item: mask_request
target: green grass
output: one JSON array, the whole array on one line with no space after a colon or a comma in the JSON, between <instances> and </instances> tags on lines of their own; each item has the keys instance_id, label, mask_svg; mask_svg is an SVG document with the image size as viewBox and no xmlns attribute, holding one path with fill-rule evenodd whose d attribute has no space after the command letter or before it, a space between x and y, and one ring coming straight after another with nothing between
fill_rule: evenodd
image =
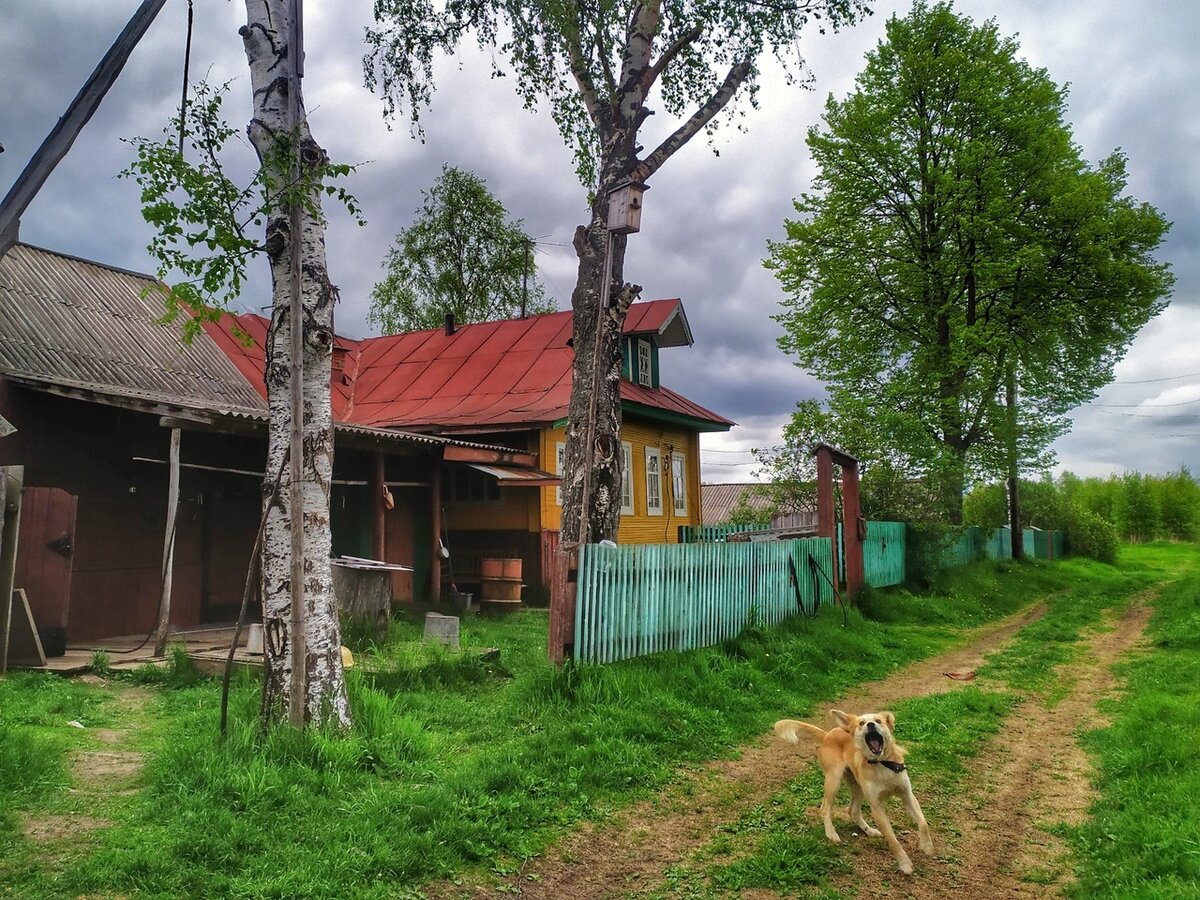
<instances>
[{"instance_id":1,"label":"green grass","mask_svg":"<svg viewBox=\"0 0 1200 900\"><path fill-rule=\"evenodd\" d=\"M387 640L374 647L360 639L358 657L379 671L354 670L348 683L356 727L347 736L279 731L264 737L257 726L258 687L246 679L236 684L231 701L232 730L224 742L217 738L219 684L183 672L139 673L144 681L163 680L153 716L137 739L149 753L143 791L112 809L115 825L94 835L97 846L81 859L44 860L19 895L32 898L88 895L239 897L396 897L407 886L474 868L504 870L540 852L565 827L582 818L594 818L660 787L685 766L729 754L782 715L810 715L815 702L963 640L960 625L981 624L1070 585L1126 592L1161 575L1145 563L1125 569L1075 562L1055 564L981 564L953 572L931 594L875 593L844 629L839 612L828 610L814 620L796 619L774 629L755 629L726 645L685 654L669 653L610 666L553 668L545 663L545 612L527 611L501 621L464 619L462 654L418 644L419 622L397 622ZM729 888L742 883L805 884L831 864L824 846L801 852L782 826L758 843L763 852L714 877ZM900 734L925 754L923 765L948 766L965 751L960 737L939 731L938 717L951 714L932 706L904 711ZM955 701L980 703L979 717L1001 717L985 693L971 690ZM802 816L800 797L763 815ZM500 660L487 662L475 650L500 648ZM1025 664L1030 672L1052 664L1049 658Z\"/></svg>"},{"instance_id":2,"label":"green grass","mask_svg":"<svg viewBox=\"0 0 1200 900\"><path fill-rule=\"evenodd\" d=\"M1194 574L1169 586L1156 601L1156 611L1148 629L1151 647L1118 668L1123 680L1123 695L1101 707L1113 724L1085 736L1085 746L1097 760L1099 797L1088 823L1066 833L1080 858L1074 894L1084 898L1121 897L1172 898L1198 896L1200 881L1200 815L1196 814L1200 791L1200 702L1196 701L1200 679L1200 575Z\"/></svg>"}]
</instances>

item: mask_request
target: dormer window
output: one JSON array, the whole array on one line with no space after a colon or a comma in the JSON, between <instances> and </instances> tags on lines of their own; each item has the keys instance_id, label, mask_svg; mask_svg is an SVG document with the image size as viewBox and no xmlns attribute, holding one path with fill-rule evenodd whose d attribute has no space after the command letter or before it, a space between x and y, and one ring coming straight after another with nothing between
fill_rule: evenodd
<instances>
[{"instance_id":1,"label":"dormer window","mask_svg":"<svg viewBox=\"0 0 1200 900\"><path fill-rule=\"evenodd\" d=\"M639 385L646 387L653 387L652 368L652 351L650 341L643 339L637 339L637 354L638 360L637 373Z\"/></svg>"}]
</instances>

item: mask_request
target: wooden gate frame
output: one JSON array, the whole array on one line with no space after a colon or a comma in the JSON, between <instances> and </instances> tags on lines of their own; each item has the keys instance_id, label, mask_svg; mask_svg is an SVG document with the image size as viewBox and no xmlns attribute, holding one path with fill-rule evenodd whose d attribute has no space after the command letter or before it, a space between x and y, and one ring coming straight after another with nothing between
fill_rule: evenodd
<instances>
[{"instance_id":1,"label":"wooden gate frame","mask_svg":"<svg viewBox=\"0 0 1200 900\"><path fill-rule=\"evenodd\" d=\"M863 542L867 522L861 514L859 491L858 460L842 451L825 444L820 444L815 449L817 476L818 536L831 538L833 555L833 581L839 569L838 562L837 519L834 501L833 468L835 464L841 467L843 535L845 559L845 592L852 597L862 586L864 581Z\"/></svg>"}]
</instances>

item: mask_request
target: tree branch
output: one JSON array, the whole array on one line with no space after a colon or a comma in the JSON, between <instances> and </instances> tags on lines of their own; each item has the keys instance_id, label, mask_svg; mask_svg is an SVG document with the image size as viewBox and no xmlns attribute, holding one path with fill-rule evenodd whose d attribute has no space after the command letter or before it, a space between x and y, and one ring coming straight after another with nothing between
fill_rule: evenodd
<instances>
[{"instance_id":1,"label":"tree branch","mask_svg":"<svg viewBox=\"0 0 1200 900\"><path fill-rule=\"evenodd\" d=\"M577 27L569 33L566 28L563 35L569 61L570 69L578 87L580 97L594 125L598 128L603 128L606 118L604 105L600 101L583 53L581 42L581 29Z\"/></svg>"},{"instance_id":2,"label":"tree branch","mask_svg":"<svg viewBox=\"0 0 1200 900\"><path fill-rule=\"evenodd\" d=\"M721 86L694 114L668 137L648 156L634 167L631 176L635 181L646 181L676 152L698 133L728 104L742 84L749 78L754 68L749 61L742 61L732 66Z\"/></svg>"},{"instance_id":3,"label":"tree branch","mask_svg":"<svg viewBox=\"0 0 1200 900\"><path fill-rule=\"evenodd\" d=\"M643 95L647 95L659 76L673 60L685 47L699 39L703 32L700 26L695 26L683 34L669 47L662 53L658 60L643 73L641 79L641 87Z\"/></svg>"}]
</instances>

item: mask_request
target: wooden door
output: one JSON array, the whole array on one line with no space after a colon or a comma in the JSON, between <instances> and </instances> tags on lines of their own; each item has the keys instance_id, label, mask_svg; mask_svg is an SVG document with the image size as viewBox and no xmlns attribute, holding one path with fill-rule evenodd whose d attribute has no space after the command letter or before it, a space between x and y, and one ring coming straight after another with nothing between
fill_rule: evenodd
<instances>
[{"instance_id":1,"label":"wooden door","mask_svg":"<svg viewBox=\"0 0 1200 900\"><path fill-rule=\"evenodd\" d=\"M57 488L37 488L26 487L22 495L21 518L14 588L24 588L47 656L63 655L66 644L77 504L77 497Z\"/></svg>"}]
</instances>

